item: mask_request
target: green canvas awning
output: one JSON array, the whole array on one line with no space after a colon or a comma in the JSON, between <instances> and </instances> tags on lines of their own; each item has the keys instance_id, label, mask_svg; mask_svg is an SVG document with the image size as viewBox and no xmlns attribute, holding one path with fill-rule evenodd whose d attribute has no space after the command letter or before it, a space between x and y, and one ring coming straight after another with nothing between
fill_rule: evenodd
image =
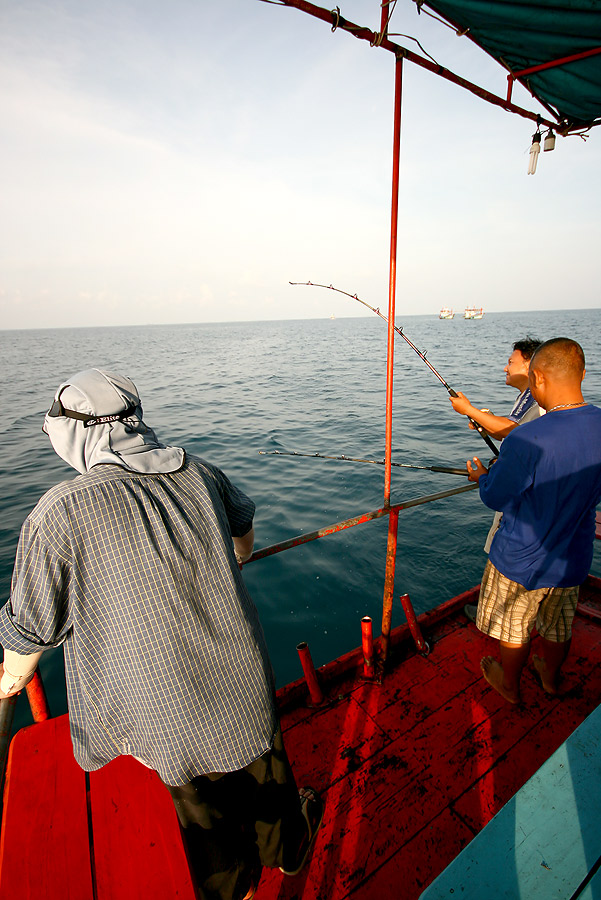
<instances>
[{"instance_id":1,"label":"green canvas awning","mask_svg":"<svg viewBox=\"0 0 601 900\"><path fill-rule=\"evenodd\" d=\"M521 2L510 0L415 0L419 6L427 7L454 26L461 33L465 32L473 41L504 66L558 119L561 130L574 130L601 124L601 0L528 0ZM538 71L527 71L540 66L546 66Z\"/></svg>"}]
</instances>

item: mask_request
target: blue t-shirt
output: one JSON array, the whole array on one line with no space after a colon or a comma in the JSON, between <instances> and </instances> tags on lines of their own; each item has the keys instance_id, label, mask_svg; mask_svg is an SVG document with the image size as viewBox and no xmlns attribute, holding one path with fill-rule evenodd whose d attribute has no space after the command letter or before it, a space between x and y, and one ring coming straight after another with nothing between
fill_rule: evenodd
<instances>
[{"instance_id":1,"label":"blue t-shirt","mask_svg":"<svg viewBox=\"0 0 601 900\"><path fill-rule=\"evenodd\" d=\"M601 409L589 405L573 409L557 410L514 429L503 441L497 461L479 481L480 496L485 505L504 514L488 555L491 562L503 575L530 590L546 587L566 587L581 584L588 574L592 560L595 529L595 509L601 498Z\"/></svg>"}]
</instances>

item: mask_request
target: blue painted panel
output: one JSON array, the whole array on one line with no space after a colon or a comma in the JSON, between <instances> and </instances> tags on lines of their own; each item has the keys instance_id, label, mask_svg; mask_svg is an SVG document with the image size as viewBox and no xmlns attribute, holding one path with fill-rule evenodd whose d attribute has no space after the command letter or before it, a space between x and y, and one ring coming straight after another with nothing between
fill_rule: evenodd
<instances>
[{"instance_id":1,"label":"blue painted panel","mask_svg":"<svg viewBox=\"0 0 601 900\"><path fill-rule=\"evenodd\" d=\"M584 888L582 892L577 895L573 900L601 900L601 870L599 870L591 880L589 884Z\"/></svg>"},{"instance_id":2,"label":"blue painted panel","mask_svg":"<svg viewBox=\"0 0 601 900\"><path fill-rule=\"evenodd\" d=\"M601 855L601 707L598 707L474 839L451 864L421 895L422 900L437 900L460 897L464 900L480 900L486 896L511 900L570 900ZM601 896L594 893L593 881L590 886L593 891L585 900Z\"/></svg>"}]
</instances>

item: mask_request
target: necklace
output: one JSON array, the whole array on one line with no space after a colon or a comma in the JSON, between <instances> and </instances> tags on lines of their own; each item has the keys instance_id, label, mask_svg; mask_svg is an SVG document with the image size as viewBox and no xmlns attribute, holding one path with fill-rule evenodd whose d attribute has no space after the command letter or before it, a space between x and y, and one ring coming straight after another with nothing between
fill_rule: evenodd
<instances>
[{"instance_id":1,"label":"necklace","mask_svg":"<svg viewBox=\"0 0 601 900\"><path fill-rule=\"evenodd\" d=\"M584 401L580 401L578 402L558 405L551 408L547 411L547 413L558 409L562 409L566 408L579 406L588 404Z\"/></svg>"}]
</instances>

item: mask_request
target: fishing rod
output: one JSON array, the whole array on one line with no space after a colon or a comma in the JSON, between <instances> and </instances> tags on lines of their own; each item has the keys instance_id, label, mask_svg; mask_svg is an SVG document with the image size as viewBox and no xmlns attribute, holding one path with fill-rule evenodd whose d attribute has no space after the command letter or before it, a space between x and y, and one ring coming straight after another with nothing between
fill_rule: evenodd
<instances>
[{"instance_id":1,"label":"fishing rod","mask_svg":"<svg viewBox=\"0 0 601 900\"><path fill-rule=\"evenodd\" d=\"M259 455L270 455L293 456L326 459L341 461L349 461L385 465L385 460L378 460L359 458L354 458L343 455L335 456L325 455L318 453L305 453L297 451L284 451L274 450L270 451L258 450ZM405 468L426 470L439 473L452 474L468 477L467 469L465 469L437 466L426 466L391 462L392 466Z\"/></svg>"},{"instance_id":2,"label":"fishing rod","mask_svg":"<svg viewBox=\"0 0 601 900\"><path fill-rule=\"evenodd\" d=\"M393 325L394 329L416 353L445 387L451 397L458 397L457 392L450 386L439 372L434 367L427 358L425 351L421 351L404 333L402 326ZM375 308L366 302L362 300L355 294L350 293L334 287L333 285L316 284L309 281L304 283L293 282L289 282L291 285L312 286L329 289L347 296L357 301L369 309L376 314L386 322L388 322L388 318L381 313L379 308ZM498 449L484 430L484 428L468 416L468 420L497 458L499 453Z\"/></svg>"}]
</instances>

